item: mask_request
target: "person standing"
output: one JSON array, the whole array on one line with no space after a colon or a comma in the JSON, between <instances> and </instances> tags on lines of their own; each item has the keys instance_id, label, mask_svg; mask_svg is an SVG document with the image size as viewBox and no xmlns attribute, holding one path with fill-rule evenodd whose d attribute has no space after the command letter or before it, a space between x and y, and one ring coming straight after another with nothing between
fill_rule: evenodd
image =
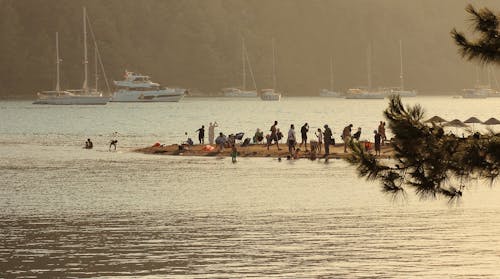
<instances>
[{"instance_id":1,"label":"person standing","mask_svg":"<svg viewBox=\"0 0 500 279\"><path fill-rule=\"evenodd\" d=\"M282 150L279 147L278 140L278 136L277 131L278 133L277 124L278 126L278 121L274 121L274 123L271 127L270 129L271 133L270 137L268 138L267 145L267 150L269 150L269 146L272 144L273 140L275 141L277 146L278 150Z\"/></svg>"},{"instance_id":2,"label":"person standing","mask_svg":"<svg viewBox=\"0 0 500 279\"><path fill-rule=\"evenodd\" d=\"M381 145L381 139L382 137L380 133L376 130L374 130L374 139L375 151L375 155L380 155Z\"/></svg>"},{"instance_id":3,"label":"person standing","mask_svg":"<svg viewBox=\"0 0 500 279\"><path fill-rule=\"evenodd\" d=\"M219 126L218 125L216 121L213 123L209 122L208 134L209 144L212 145L214 144L215 132L215 128Z\"/></svg>"},{"instance_id":4,"label":"person standing","mask_svg":"<svg viewBox=\"0 0 500 279\"><path fill-rule=\"evenodd\" d=\"M199 144L204 144L204 137L205 129L203 124L202 127L199 129L195 131L199 133L198 134Z\"/></svg>"},{"instance_id":5,"label":"person standing","mask_svg":"<svg viewBox=\"0 0 500 279\"><path fill-rule=\"evenodd\" d=\"M327 124L325 124L324 127L324 134L323 132L324 140L325 158L328 158L329 154L329 147L332 142L332 132L330 128L329 128Z\"/></svg>"},{"instance_id":6,"label":"person standing","mask_svg":"<svg viewBox=\"0 0 500 279\"><path fill-rule=\"evenodd\" d=\"M296 138L294 127L294 124L291 124L290 128L288 132L288 136L287 139L288 147L290 155L293 155L293 151L295 150Z\"/></svg>"},{"instance_id":7,"label":"person standing","mask_svg":"<svg viewBox=\"0 0 500 279\"><path fill-rule=\"evenodd\" d=\"M351 129L353 126L354 125L350 124L343 129L342 138L344 142L344 153L347 153L347 147L349 142L351 138Z\"/></svg>"},{"instance_id":8,"label":"person standing","mask_svg":"<svg viewBox=\"0 0 500 279\"><path fill-rule=\"evenodd\" d=\"M306 122L301 128L301 138L302 140L300 146L302 146L302 144L305 144L305 151L307 151L307 134L309 130L308 122L307 124Z\"/></svg>"},{"instance_id":9,"label":"person standing","mask_svg":"<svg viewBox=\"0 0 500 279\"><path fill-rule=\"evenodd\" d=\"M380 123L378 127L378 133L380 134L381 138L381 142L382 144L385 139L386 139L385 132L385 122L381 121L380 122Z\"/></svg>"},{"instance_id":10,"label":"person standing","mask_svg":"<svg viewBox=\"0 0 500 279\"><path fill-rule=\"evenodd\" d=\"M320 128L318 128L316 134L316 136L318 140L318 154L320 153L322 149L323 139L323 134Z\"/></svg>"}]
</instances>

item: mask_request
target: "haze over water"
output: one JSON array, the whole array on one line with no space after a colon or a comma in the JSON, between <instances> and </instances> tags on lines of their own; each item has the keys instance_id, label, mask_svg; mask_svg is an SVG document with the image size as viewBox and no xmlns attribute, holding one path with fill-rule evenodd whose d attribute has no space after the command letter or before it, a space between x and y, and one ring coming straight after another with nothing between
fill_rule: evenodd
<instances>
[{"instance_id":1,"label":"haze over water","mask_svg":"<svg viewBox=\"0 0 500 279\"><path fill-rule=\"evenodd\" d=\"M378 184L357 178L354 168L339 160L324 162L304 160L280 163L273 158L242 158L234 165L228 158L155 156L133 153L132 148L150 145L157 141L168 144L185 140L185 130L194 139L196 129L216 119L224 133L245 132L250 138L258 127L266 131L275 119L284 132L292 122L298 126L308 121L312 129L327 123L333 127L338 142L340 129L350 123L363 128L362 138L372 139L370 131L376 129L388 100L351 100L319 98L286 98L280 103L245 100L188 98L178 103L166 104L111 104L95 107L63 106L35 106L28 102L0 102L0 239L0 272L3 277L68 277L131 276L206 278L234 277L331 278L377 277L430 278L494 278L499 276L500 248L500 191L495 187L472 181L459 205L449 205L446 200L419 201L410 191L406 200L393 200L380 192ZM467 100L445 97L419 97L402 101L410 104L421 103L427 112L427 117L439 115L448 120L475 116L483 120L498 116L497 99ZM108 152L106 144L115 130L119 132L118 152ZM87 137L94 139L94 150L81 149ZM451 127L450 132L462 133Z\"/></svg>"}]
</instances>

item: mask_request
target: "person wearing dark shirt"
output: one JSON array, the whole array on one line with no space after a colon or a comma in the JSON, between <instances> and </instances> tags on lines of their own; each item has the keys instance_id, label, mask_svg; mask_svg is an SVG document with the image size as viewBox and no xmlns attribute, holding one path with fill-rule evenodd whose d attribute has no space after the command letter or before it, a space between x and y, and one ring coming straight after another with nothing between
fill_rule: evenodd
<instances>
[{"instance_id":1,"label":"person wearing dark shirt","mask_svg":"<svg viewBox=\"0 0 500 279\"><path fill-rule=\"evenodd\" d=\"M195 132L198 132L198 136L199 142L200 144L204 144L204 131L205 133L204 125L202 125L202 127Z\"/></svg>"},{"instance_id":2,"label":"person wearing dark shirt","mask_svg":"<svg viewBox=\"0 0 500 279\"><path fill-rule=\"evenodd\" d=\"M332 142L331 137L332 139L332 132L330 128L325 123L324 128L324 141L325 157L328 157L329 153L329 147Z\"/></svg>"},{"instance_id":3,"label":"person wearing dark shirt","mask_svg":"<svg viewBox=\"0 0 500 279\"><path fill-rule=\"evenodd\" d=\"M302 144L305 144L305 149L307 152L307 133L309 130L309 128L308 123L305 123L301 128L301 138L302 140L300 146L302 146Z\"/></svg>"},{"instance_id":4,"label":"person wearing dark shirt","mask_svg":"<svg viewBox=\"0 0 500 279\"><path fill-rule=\"evenodd\" d=\"M376 130L374 130L374 139L375 151L375 155L380 155L381 143L382 135Z\"/></svg>"}]
</instances>

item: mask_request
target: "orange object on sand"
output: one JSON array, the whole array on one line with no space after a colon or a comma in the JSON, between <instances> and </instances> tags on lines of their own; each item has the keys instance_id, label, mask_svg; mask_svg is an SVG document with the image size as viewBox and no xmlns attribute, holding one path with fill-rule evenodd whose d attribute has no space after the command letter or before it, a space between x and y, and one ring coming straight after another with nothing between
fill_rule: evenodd
<instances>
[{"instance_id":1,"label":"orange object on sand","mask_svg":"<svg viewBox=\"0 0 500 279\"><path fill-rule=\"evenodd\" d=\"M155 147L160 147L161 144L158 142L157 142L152 146Z\"/></svg>"},{"instance_id":2,"label":"orange object on sand","mask_svg":"<svg viewBox=\"0 0 500 279\"><path fill-rule=\"evenodd\" d=\"M202 149L204 151L213 151L215 148L213 146L209 145L205 145Z\"/></svg>"}]
</instances>

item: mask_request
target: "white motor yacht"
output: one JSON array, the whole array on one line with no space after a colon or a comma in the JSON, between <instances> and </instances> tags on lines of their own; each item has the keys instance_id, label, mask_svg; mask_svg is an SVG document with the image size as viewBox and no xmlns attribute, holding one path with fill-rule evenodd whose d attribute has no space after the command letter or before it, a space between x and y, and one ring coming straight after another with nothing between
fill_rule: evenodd
<instances>
[{"instance_id":1,"label":"white motor yacht","mask_svg":"<svg viewBox=\"0 0 500 279\"><path fill-rule=\"evenodd\" d=\"M118 89L114 93L111 99L111 102L178 102L184 97L187 92L187 89L177 88L163 88L157 83L151 81L149 76L144 75L137 73L126 71L125 73L124 80L120 81L114 81L114 83Z\"/></svg>"}]
</instances>

